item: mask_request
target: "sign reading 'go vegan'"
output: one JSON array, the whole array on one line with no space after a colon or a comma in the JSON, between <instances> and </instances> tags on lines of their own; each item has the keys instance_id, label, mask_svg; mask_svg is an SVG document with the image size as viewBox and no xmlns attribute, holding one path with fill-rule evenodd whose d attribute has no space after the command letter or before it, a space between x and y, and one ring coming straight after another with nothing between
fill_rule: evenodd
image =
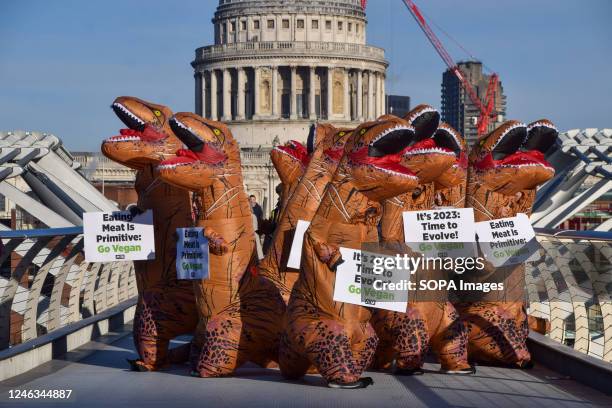
<instances>
[{"instance_id":1,"label":"sign reading 'go vegan'","mask_svg":"<svg viewBox=\"0 0 612 408\"><path fill-rule=\"evenodd\" d=\"M83 217L84 244L85 258L86 262L110 262L117 261L150 260L155 259L155 252L153 218L153 211L149 210L137 215L133 215L128 211L106 212L93 212L85 213Z\"/></svg>"}]
</instances>

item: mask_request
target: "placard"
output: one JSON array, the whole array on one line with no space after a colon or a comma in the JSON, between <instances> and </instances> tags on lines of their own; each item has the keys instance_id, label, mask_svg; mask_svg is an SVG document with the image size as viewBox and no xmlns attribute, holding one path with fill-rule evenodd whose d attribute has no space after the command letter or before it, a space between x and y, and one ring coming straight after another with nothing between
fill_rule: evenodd
<instances>
[{"instance_id":1,"label":"placard","mask_svg":"<svg viewBox=\"0 0 612 408\"><path fill-rule=\"evenodd\" d=\"M410 248L429 257L475 257L475 237L476 233L473 208L447 208L443 209L416 211L403 211L404 241Z\"/></svg>"},{"instance_id":2,"label":"placard","mask_svg":"<svg viewBox=\"0 0 612 408\"><path fill-rule=\"evenodd\" d=\"M539 245L535 237L535 233L527 215L523 213L519 213L514 217L504 218L481 222L476 223L476 232L478 236L479 246L486 260L496 267L514 265L522 263L527 261L539 259Z\"/></svg>"},{"instance_id":3,"label":"placard","mask_svg":"<svg viewBox=\"0 0 612 408\"><path fill-rule=\"evenodd\" d=\"M408 299L408 291L401 292L386 290L374 290L374 280L385 281L390 279L377 274L370 270L362 270L362 256L379 256L374 254L362 254L362 251L348 248L341 247L339 248L343 261L337 268L333 299L335 301L388 310L402 312L406 312ZM409 271L397 271L394 281L405 280L409 279ZM402 299L396 299L402 294L404 295Z\"/></svg>"},{"instance_id":4,"label":"placard","mask_svg":"<svg viewBox=\"0 0 612 408\"><path fill-rule=\"evenodd\" d=\"M153 217L153 210L148 210L140 214L133 216L130 211L104 212L88 212L83 214L84 249L86 262L110 262L119 261L150 260L155 259L155 251Z\"/></svg>"},{"instance_id":5,"label":"placard","mask_svg":"<svg viewBox=\"0 0 612 408\"><path fill-rule=\"evenodd\" d=\"M209 249L208 240L204 235L202 227L195 227L191 228L177 228L176 232L178 237L176 249L177 250L176 265L177 279L182 280L197 280L208 279L209 275Z\"/></svg>"},{"instance_id":6,"label":"placard","mask_svg":"<svg viewBox=\"0 0 612 408\"><path fill-rule=\"evenodd\" d=\"M302 250L304 235L310 224L310 221L298 220L292 244L290 251L289 258L287 263L287 267L295 269L299 269L300 267Z\"/></svg>"}]
</instances>

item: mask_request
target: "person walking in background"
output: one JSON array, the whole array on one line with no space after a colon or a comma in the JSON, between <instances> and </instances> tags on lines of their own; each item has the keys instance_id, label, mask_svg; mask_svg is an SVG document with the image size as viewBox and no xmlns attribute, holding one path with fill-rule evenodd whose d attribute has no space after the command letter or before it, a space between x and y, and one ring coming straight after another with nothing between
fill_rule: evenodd
<instances>
[{"instance_id":1,"label":"person walking in background","mask_svg":"<svg viewBox=\"0 0 612 408\"><path fill-rule=\"evenodd\" d=\"M257 200L255 195L250 195L249 197L249 201L253 213L256 217L258 222L258 226L260 226L262 221L263 221L263 211Z\"/></svg>"}]
</instances>

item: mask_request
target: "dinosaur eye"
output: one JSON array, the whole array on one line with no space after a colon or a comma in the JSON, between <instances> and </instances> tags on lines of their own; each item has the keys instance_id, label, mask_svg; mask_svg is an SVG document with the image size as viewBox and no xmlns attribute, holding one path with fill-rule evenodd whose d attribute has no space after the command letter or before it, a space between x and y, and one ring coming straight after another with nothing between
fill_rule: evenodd
<instances>
[{"instance_id":1,"label":"dinosaur eye","mask_svg":"<svg viewBox=\"0 0 612 408\"><path fill-rule=\"evenodd\" d=\"M367 130L368 129L364 128L360 131L360 135L362 135L366 133Z\"/></svg>"},{"instance_id":2,"label":"dinosaur eye","mask_svg":"<svg viewBox=\"0 0 612 408\"><path fill-rule=\"evenodd\" d=\"M222 133L221 132L220 130L215 128L214 130L213 128L213 133L217 136L218 136Z\"/></svg>"},{"instance_id":3,"label":"dinosaur eye","mask_svg":"<svg viewBox=\"0 0 612 408\"><path fill-rule=\"evenodd\" d=\"M345 136L346 132L342 131L339 133L339 136Z\"/></svg>"},{"instance_id":4,"label":"dinosaur eye","mask_svg":"<svg viewBox=\"0 0 612 408\"><path fill-rule=\"evenodd\" d=\"M161 112L158 110L154 110L153 113L156 114L154 115L158 117L161 116Z\"/></svg>"}]
</instances>

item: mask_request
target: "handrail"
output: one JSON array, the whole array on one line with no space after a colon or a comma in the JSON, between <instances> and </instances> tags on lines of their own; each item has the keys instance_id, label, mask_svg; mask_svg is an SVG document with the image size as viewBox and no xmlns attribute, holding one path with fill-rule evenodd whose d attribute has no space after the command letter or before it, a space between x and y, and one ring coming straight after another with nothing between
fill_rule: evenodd
<instances>
[{"instance_id":1,"label":"handrail","mask_svg":"<svg viewBox=\"0 0 612 408\"><path fill-rule=\"evenodd\" d=\"M582 231L574 230L548 229L549 228L534 228L534 231L539 235L552 236L558 238L581 239L587 240L606 241L612 241L612 231L603 231L581 230Z\"/></svg>"},{"instance_id":2,"label":"handrail","mask_svg":"<svg viewBox=\"0 0 612 408\"><path fill-rule=\"evenodd\" d=\"M74 226L76 227L54 228L35 229L23 230L0 230L0 239L23 239L47 237L57 236L64 235L78 235L83 233L83 226Z\"/></svg>"},{"instance_id":3,"label":"handrail","mask_svg":"<svg viewBox=\"0 0 612 408\"><path fill-rule=\"evenodd\" d=\"M3 248L0 252L0 350L30 341L71 324L96 315L120 303L134 298L137 294L133 262L88 263L84 260L82 226L73 227L24 230L0 230Z\"/></svg>"}]
</instances>

